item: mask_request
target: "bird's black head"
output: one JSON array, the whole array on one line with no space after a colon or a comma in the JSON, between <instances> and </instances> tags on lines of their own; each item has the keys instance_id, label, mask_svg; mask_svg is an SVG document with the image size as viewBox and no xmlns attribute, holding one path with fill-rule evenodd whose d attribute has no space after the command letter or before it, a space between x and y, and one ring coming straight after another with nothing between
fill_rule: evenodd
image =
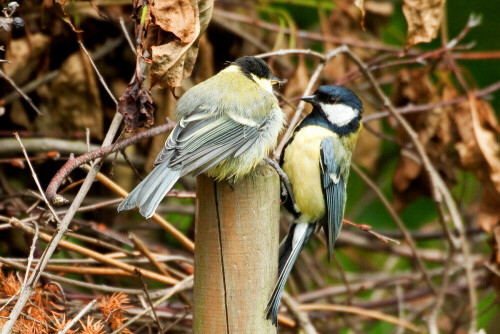
<instances>
[{"instance_id":1,"label":"bird's black head","mask_svg":"<svg viewBox=\"0 0 500 334\"><path fill-rule=\"evenodd\" d=\"M348 89L340 86L330 85L320 86L313 94L314 95L302 97L302 101L303 100L312 104L313 106L318 105L331 105L335 104L340 105L345 105L357 111L361 114L363 110L362 102L355 93Z\"/></svg>"},{"instance_id":2,"label":"bird's black head","mask_svg":"<svg viewBox=\"0 0 500 334\"><path fill-rule=\"evenodd\" d=\"M265 79L270 80L272 84L281 83L281 80L273 75L271 71L266 62L259 58L251 56L245 56L236 60L234 63L240 68L244 75L253 80L252 74L259 79Z\"/></svg>"},{"instance_id":3,"label":"bird's black head","mask_svg":"<svg viewBox=\"0 0 500 334\"><path fill-rule=\"evenodd\" d=\"M342 135L354 132L358 130L363 110L362 102L353 92L346 88L332 85L318 87L313 95L301 97L301 99L312 104L314 108L311 117L316 117L325 120L334 131Z\"/></svg>"}]
</instances>

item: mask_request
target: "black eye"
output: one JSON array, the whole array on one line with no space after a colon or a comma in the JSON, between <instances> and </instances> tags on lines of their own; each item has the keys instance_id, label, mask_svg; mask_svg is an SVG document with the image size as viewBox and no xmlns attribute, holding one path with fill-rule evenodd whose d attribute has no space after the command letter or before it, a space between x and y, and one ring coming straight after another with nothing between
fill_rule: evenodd
<instances>
[{"instance_id":1,"label":"black eye","mask_svg":"<svg viewBox=\"0 0 500 334\"><path fill-rule=\"evenodd\" d=\"M329 103L332 103L333 104L337 102L338 98L336 97L329 97Z\"/></svg>"}]
</instances>

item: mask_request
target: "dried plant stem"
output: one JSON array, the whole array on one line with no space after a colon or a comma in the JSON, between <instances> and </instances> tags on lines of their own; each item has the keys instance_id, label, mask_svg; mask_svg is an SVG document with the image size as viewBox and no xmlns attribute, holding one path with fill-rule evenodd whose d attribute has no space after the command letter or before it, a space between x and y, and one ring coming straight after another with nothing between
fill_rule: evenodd
<instances>
[{"instance_id":1,"label":"dried plant stem","mask_svg":"<svg viewBox=\"0 0 500 334\"><path fill-rule=\"evenodd\" d=\"M94 299L84 307L72 320L68 322L66 326L61 330L57 333L60 334L65 334L69 329L70 331L71 327L75 325L79 319L81 319L86 313L90 311L97 301L97 299Z\"/></svg>"},{"instance_id":2,"label":"dried plant stem","mask_svg":"<svg viewBox=\"0 0 500 334\"><path fill-rule=\"evenodd\" d=\"M4 71L0 69L0 77L1 77L5 80L16 90L18 94L22 96L25 101L33 108L38 115L42 115L41 111L35 106L30 97L25 94L17 85Z\"/></svg>"},{"instance_id":3,"label":"dried plant stem","mask_svg":"<svg viewBox=\"0 0 500 334\"><path fill-rule=\"evenodd\" d=\"M166 277L157 273L130 265L101 254L101 253L94 251L82 246L74 244L65 240L59 240L58 246L71 250L100 261L100 262L109 264L131 273L135 273L135 270L140 270L144 276L166 284L173 285L178 283L178 281L174 279ZM11 220L12 225L30 234L34 234L34 230L13 217ZM39 238L47 242L51 240L50 236L44 233L40 233ZM44 266L45 269L46 264Z\"/></svg>"},{"instance_id":4,"label":"dried plant stem","mask_svg":"<svg viewBox=\"0 0 500 334\"><path fill-rule=\"evenodd\" d=\"M194 243L166 220L161 216L156 213L150 218L154 221L158 223L167 231L171 234L189 250L194 253ZM104 185L116 193L125 198L128 194L125 190L101 173L98 173L97 176L98 180ZM88 170L91 168L87 166L83 166L84 170Z\"/></svg>"},{"instance_id":5,"label":"dried plant stem","mask_svg":"<svg viewBox=\"0 0 500 334\"><path fill-rule=\"evenodd\" d=\"M91 63L97 75L99 80L105 89L108 94L115 104L117 106L118 102L112 93L110 89L106 83L104 79L97 68L91 56L81 41L78 41L80 47L86 55Z\"/></svg>"},{"instance_id":6,"label":"dried plant stem","mask_svg":"<svg viewBox=\"0 0 500 334\"><path fill-rule=\"evenodd\" d=\"M362 224L357 224L346 219L343 219L343 224L347 224L355 227L363 231L367 232L383 242L383 243L387 244L391 242L397 245L400 245L400 242L397 240L386 236L380 233L373 231L371 226L370 225Z\"/></svg>"},{"instance_id":7,"label":"dried plant stem","mask_svg":"<svg viewBox=\"0 0 500 334\"><path fill-rule=\"evenodd\" d=\"M155 302L153 303L152 307L158 307L162 303L175 294L182 291L193 288L193 275L191 275L176 284L176 285L169 289L167 293ZM146 308L140 313L130 319L119 328L112 332L112 334L117 334L121 332L125 328L129 326L142 317L151 311L151 307Z\"/></svg>"},{"instance_id":8,"label":"dried plant stem","mask_svg":"<svg viewBox=\"0 0 500 334\"><path fill-rule=\"evenodd\" d=\"M405 240L410 248L418 266L423 275L424 279L431 290L436 294L438 293L434 285L416 248L415 242L412 236L406 228L404 224L398 215L395 210L378 187L360 168L353 164L352 163L351 167L354 172L359 175L362 179L375 193L389 213L403 234Z\"/></svg>"},{"instance_id":9,"label":"dried plant stem","mask_svg":"<svg viewBox=\"0 0 500 334\"><path fill-rule=\"evenodd\" d=\"M299 309L299 305L285 290L282 295L282 301L287 307L290 312L298 321L299 325L306 334L316 334L318 333L316 329L309 319L309 317L307 313Z\"/></svg>"},{"instance_id":10,"label":"dried plant stem","mask_svg":"<svg viewBox=\"0 0 500 334\"><path fill-rule=\"evenodd\" d=\"M126 26L124 20L122 16L119 17L120 26L125 37L129 46L134 54L136 54L136 49L131 38Z\"/></svg>"},{"instance_id":11,"label":"dried plant stem","mask_svg":"<svg viewBox=\"0 0 500 334\"><path fill-rule=\"evenodd\" d=\"M174 128L175 124L176 123L168 121L167 123L139 133L126 139L120 141L112 145L104 145L100 148L81 155L77 158L71 159L62 167L59 170L53 177L46 190L47 198L53 203L62 204L68 201L61 197L63 196L57 195L57 191L65 178L75 169L81 165L96 159L100 159L112 153L119 151L144 139L148 138L170 131Z\"/></svg>"},{"instance_id":12,"label":"dried plant stem","mask_svg":"<svg viewBox=\"0 0 500 334\"><path fill-rule=\"evenodd\" d=\"M390 315L385 314L381 312L371 310L367 310L359 307L342 305L330 304L303 304L299 306L299 310L306 311L324 311L343 312L347 313L356 314L367 317L380 320L400 326L405 328L414 332L421 332L421 329L415 325L409 322Z\"/></svg>"},{"instance_id":13,"label":"dried plant stem","mask_svg":"<svg viewBox=\"0 0 500 334\"><path fill-rule=\"evenodd\" d=\"M427 111L440 108L457 104L467 101L471 95L477 98L483 97L488 95L496 91L500 90L500 80L484 88L479 90L471 91L469 95L463 95L447 101L442 101L434 103L429 104L417 105L410 105L402 107L396 108L395 107L395 111L400 114L405 114L421 112ZM384 118L390 116L390 113L387 111L382 111L363 117L363 124L377 119Z\"/></svg>"},{"instance_id":14,"label":"dried plant stem","mask_svg":"<svg viewBox=\"0 0 500 334\"><path fill-rule=\"evenodd\" d=\"M439 293L437 299L431 312L428 318L428 326L430 334L439 334L439 330L437 322L440 311L443 305L446 293L447 292L451 269L454 261L455 250L452 248L450 248L447 261L446 260L444 271L442 277L442 281Z\"/></svg>"},{"instance_id":15,"label":"dried plant stem","mask_svg":"<svg viewBox=\"0 0 500 334\"><path fill-rule=\"evenodd\" d=\"M158 262L144 244L135 234L131 233L129 233L129 239L133 242L135 246L139 251L141 253L147 258L151 261L149 262L164 275L168 277L172 277L162 264Z\"/></svg>"},{"instance_id":16,"label":"dried plant stem","mask_svg":"<svg viewBox=\"0 0 500 334\"><path fill-rule=\"evenodd\" d=\"M124 276L133 276L133 274L122 269L107 267L81 267L69 266L51 265L47 265L45 270L63 273L89 274L92 275L117 276L115 275Z\"/></svg>"},{"instance_id":17,"label":"dried plant stem","mask_svg":"<svg viewBox=\"0 0 500 334\"><path fill-rule=\"evenodd\" d=\"M150 306L153 316L153 318L157 326L158 330L160 334L163 330L154 306L153 305L146 283L144 281L142 274L139 270L136 270L135 273L139 278L142 284L144 293Z\"/></svg>"},{"instance_id":18,"label":"dried plant stem","mask_svg":"<svg viewBox=\"0 0 500 334\"><path fill-rule=\"evenodd\" d=\"M477 296L475 289L475 281L470 254L470 250L468 241L466 237L464 226L462 219L452 195L439 174L430 160L425 149L419 140L418 135L408 122L398 113L388 98L384 93L371 72L368 70L366 65L360 58L347 48L345 53L354 61L369 81L376 93L390 113L399 123L411 140L418 154L421 159L425 170L429 178L432 191L432 196L437 206L445 206L448 210L451 220L458 231L460 236L460 244L464 260L463 266L465 270L468 283L471 312L471 327L469 332L475 332ZM458 245L454 243L452 238L450 242L451 247L459 248ZM446 223L442 216L443 227ZM442 212L443 208L437 210Z\"/></svg>"},{"instance_id":19,"label":"dried plant stem","mask_svg":"<svg viewBox=\"0 0 500 334\"><path fill-rule=\"evenodd\" d=\"M74 215L84 199L93 182L96 175L101 165L101 160L99 157L93 166L91 171L84 182L65 216L58 225L58 231L49 242L44 252L41 257L41 260L38 264L29 280L27 289L22 292L8 319L3 326L1 334L6 334L10 333L16 321L29 298L38 280L48 261L56 249L59 242L63 236L74 216ZM103 142L103 146L109 145L113 139L119 127L122 120L122 115L116 112L109 129Z\"/></svg>"},{"instance_id":20,"label":"dried plant stem","mask_svg":"<svg viewBox=\"0 0 500 334\"><path fill-rule=\"evenodd\" d=\"M373 43L347 38L343 38L330 35L328 36L324 34L300 30L296 30L296 37L338 44L344 44L356 47L365 48L373 50L396 52L402 52L401 48L394 47L378 43ZM221 18L256 26L267 30L290 35L293 33L289 28L284 28L279 25L259 20L247 15L241 15L236 13L230 12L215 8L213 12L214 17L218 16Z\"/></svg>"},{"instance_id":21,"label":"dried plant stem","mask_svg":"<svg viewBox=\"0 0 500 334\"><path fill-rule=\"evenodd\" d=\"M153 253L152 252L152 256L154 256L155 261L162 262L168 262L177 261L187 263L191 265L193 264L193 260L187 257L176 255L161 255ZM94 264L99 263L96 259L52 259L48 261L49 266L51 264ZM126 263L135 264L148 263L151 261L147 258L138 258L134 259L122 259L121 261ZM5 258L5 259L19 263L26 263L28 259L22 258ZM131 252L133 256L140 256L140 253L136 251L137 252ZM32 263L38 263L38 259L33 259Z\"/></svg>"},{"instance_id":22,"label":"dried plant stem","mask_svg":"<svg viewBox=\"0 0 500 334\"><path fill-rule=\"evenodd\" d=\"M41 276L45 277L53 281L74 286L77 286L93 290L97 290L109 293L122 292L126 294L137 295L142 295L143 291L140 289L133 289L117 287L110 286L99 284L94 284L83 282L79 280L70 279L68 278L43 272ZM27 270L27 267L18 263L5 258L0 257L0 262L9 266L15 268L22 270ZM164 289L160 290L164 292ZM155 292L151 294L157 294Z\"/></svg>"}]
</instances>

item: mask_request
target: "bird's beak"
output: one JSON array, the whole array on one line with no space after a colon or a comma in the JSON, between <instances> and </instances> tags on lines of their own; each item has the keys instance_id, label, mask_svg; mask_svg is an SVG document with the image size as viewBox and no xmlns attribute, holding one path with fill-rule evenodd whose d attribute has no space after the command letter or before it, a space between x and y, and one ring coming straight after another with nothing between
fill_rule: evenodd
<instances>
[{"instance_id":1,"label":"bird's beak","mask_svg":"<svg viewBox=\"0 0 500 334\"><path fill-rule=\"evenodd\" d=\"M308 95L310 96L305 96L301 97L301 100L312 104L316 101L316 95Z\"/></svg>"},{"instance_id":2,"label":"bird's beak","mask_svg":"<svg viewBox=\"0 0 500 334\"><path fill-rule=\"evenodd\" d=\"M285 83L288 81L285 79L281 79L277 77L273 76L272 76L270 80L271 81L271 85L273 85L280 84L280 85Z\"/></svg>"}]
</instances>

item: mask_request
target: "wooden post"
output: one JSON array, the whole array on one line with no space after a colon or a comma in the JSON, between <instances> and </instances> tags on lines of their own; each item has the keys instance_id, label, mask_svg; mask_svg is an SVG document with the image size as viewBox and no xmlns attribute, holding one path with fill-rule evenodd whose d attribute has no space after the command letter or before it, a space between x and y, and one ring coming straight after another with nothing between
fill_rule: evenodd
<instances>
[{"instance_id":1,"label":"wooden post","mask_svg":"<svg viewBox=\"0 0 500 334\"><path fill-rule=\"evenodd\" d=\"M216 333L276 333L276 329L265 317L265 308L277 278L279 225L279 179L275 171L267 165L262 165L231 188L227 182L216 182L203 175L197 178L197 193L195 245L194 310L193 333L197 334Z\"/></svg>"}]
</instances>

